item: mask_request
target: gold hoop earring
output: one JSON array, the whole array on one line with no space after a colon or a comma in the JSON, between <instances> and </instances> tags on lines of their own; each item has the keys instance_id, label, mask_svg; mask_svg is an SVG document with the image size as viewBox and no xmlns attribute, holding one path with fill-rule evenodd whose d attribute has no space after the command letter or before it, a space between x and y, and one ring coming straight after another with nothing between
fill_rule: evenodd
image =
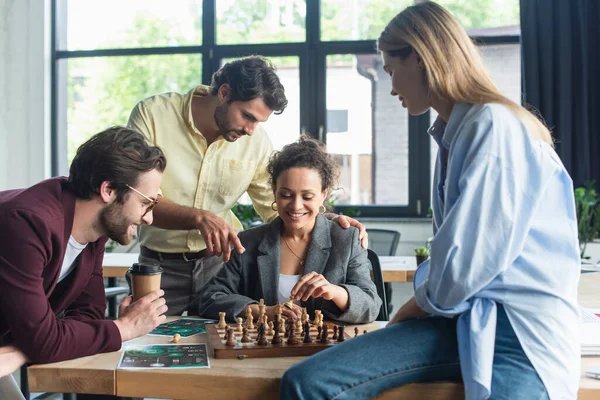
<instances>
[{"instance_id":1,"label":"gold hoop earring","mask_svg":"<svg viewBox=\"0 0 600 400\"><path fill-rule=\"evenodd\" d=\"M319 208L319 212L320 214L324 214L327 210L325 206L322 204ZM321 212L321 208L322 206L323 210Z\"/></svg>"},{"instance_id":2,"label":"gold hoop earring","mask_svg":"<svg viewBox=\"0 0 600 400\"><path fill-rule=\"evenodd\" d=\"M277 210L276 201L273 201L273 203L271 205L272 210L276 212L277 212Z\"/></svg>"}]
</instances>

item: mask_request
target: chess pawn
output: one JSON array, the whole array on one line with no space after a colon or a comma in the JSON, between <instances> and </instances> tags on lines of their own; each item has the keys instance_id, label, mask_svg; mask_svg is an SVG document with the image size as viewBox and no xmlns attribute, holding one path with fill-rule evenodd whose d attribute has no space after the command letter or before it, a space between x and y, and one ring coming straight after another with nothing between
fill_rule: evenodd
<instances>
[{"instance_id":1,"label":"chess pawn","mask_svg":"<svg viewBox=\"0 0 600 400\"><path fill-rule=\"evenodd\" d=\"M287 344L290 345L295 345L299 343L296 333L296 325L292 323L290 326L289 339L288 337Z\"/></svg>"},{"instance_id":2,"label":"chess pawn","mask_svg":"<svg viewBox=\"0 0 600 400\"><path fill-rule=\"evenodd\" d=\"M318 325L317 326L317 338L320 339L321 337L322 331L322 327Z\"/></svg>"},{"instance_id":3,"label":"chess pawn","mask_svg":"<svg viewBox=\"0 0 600 400\"><path fill-rule=\"evenodd\" d=\"M338 337L338 328L335 324L333 327L333 331L332 340L336 340Z\"/></svg>"},{"instance_id":4,"label":"chess pawn","mask_svg":"<svg viewBox=\"0 0 600 400\"><path fill-rule=\"evenodd\" d=\"M363 332L363 334L367 334L369 332L365 329Z\"/></svg>"},{"instance_id":5,"label":"chess pawn","mask_svg":"<svg viewBox=\"0 0 600 400\"><path fill-rule=\"evenodd\" d=\"M251 343L252 341L252 340L248 333L248 329L247 327L243 327L243 334L241 340L242 343Z\"/></svg>"},{"instance_id":6,"label":"chess pawn","mask_svg":"<svg viewBox=\"0 0 600 400\"><path fill-rule=\"evenodd\" d=\"M359 328L357 327L355 327L354 330L354 337L357 337L359 332Z\"/></svg>"},{"instance_id":7,"label":"chess pawn","mask_svg":"<svg viewBox=\"0 0 600 400\"><path fill-rule=\"evenodd\" d=\"M297 319L296 322L296 327L295 331L297 332L301 332L302 328L302 323L301 319Z\"/></svg>"},{"instance_id":8,"label":"chess pawn","mask_svg":"<svg viewBox=\"0 0 600 400\"><path fill-rule=\"evenodd\" d=\"M268 328L269 326L268 333L266 334L270 335L273 335L274 333L274 325L273 321L269 321L268 324Z\"/></svg>"},{"instance_id":9,"label":"chess pawn","mask_svg":"<svg viewBox=\"0 0 600 400\"><path fill-rule=\"evenodd\" d=\"M224 333L223 340L227 340L228 338L228 334L229 328L226 324L226 328L224 329Z\"/></svg>"},{"instance_id":10,"label":"chess pawn","mask_svg":"<svg viewBox=\"0 0 600 400\"><path fill-rule=\"evenodd\" d=\"M227 329L227 335L226 346L228 346L232 347L236 345L237 343L237 342L234 336L234 329L229 327Z\"/></svg>"},{"instance_id":11,"label":"chess pawn","mask_svg":"<svg viewBox=\"0 0 600 400\"><path fill-rule=\"evenodd\" d=\"M338 336L337 341L338 343L343 342L345 341L344 328L344 326L339 326L338 329Z\"/></svg>"},{"instance_id":12,"label":"chess pawn","mask_svg":"<svg viewBox=\"0 0 600 400\"><path fill-rule=\"evenodd\" d=\"M280 318L279 321L279 333L285 334L285 320L282 318Z\"/></svg>"},{"instance_id":13,"label":"chess pawn","mask_svg":"<svg viewBox=\"0 0 600 400\"><path fill-rule=\"evenodd\" d=\"M218 329L223 329L227 328L227 325L225 319L226 313L224 312L219 312L219 322L217 326Z\"/></svg>"},{"instance_id":14,"label":"chess pawn","mask_svg":"<svg viewBox=\"0 0 600 400\"><path fill-rule=\"evenodd\" d=\"M240 333L244 332L243 331L243 325L242 321L243 321L241 317L238 317L237 320L237 326L236 331Z\"/></svg>"}]
</instances>

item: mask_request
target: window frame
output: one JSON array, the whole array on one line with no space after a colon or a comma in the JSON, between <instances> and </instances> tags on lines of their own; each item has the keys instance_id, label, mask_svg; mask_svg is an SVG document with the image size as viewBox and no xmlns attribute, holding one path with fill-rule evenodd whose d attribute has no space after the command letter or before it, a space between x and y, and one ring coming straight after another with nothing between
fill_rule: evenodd
<instances>
[{"instance_id":1,"label":"window frame","mask_svg":"<svg viewBox=\"0 0 600 400\"><path fill-rule=\"evenodd\" d=\"M68 173L66 116L67 110L66 91L60 96L59 86L67 84L67 77L62 74L58 65L61 61L73 58L127 56L192 54L202 54L201 82L209 83L214 72L218 69L223 58L234 58L251 54L259 54L270 57L295 56L299 58L300 121L299 132L304 132L327 143L326 100L326 60L328 55L345 54L375 54L375 40L321 41L321 0L306 0L306 42L226 45L216 43L216 0L202 0L202 43L194 46L130 48L87 50L59 50L67 46L59 46L58 38L66 38L67 17L66 10L62 5L69 0L51 0L51 170L53 176ZM409 116L409 160L408 205L336 205L335 212L348 212L350 208L359 208L359 217L378 218L397 218L426 217L431 206L430 169L430 142L426 132L429 126L429 112L419 116ZM503 35L499 36L472 36L478 46L520 43L520 35Z\"/></svg>"}]
</instances>

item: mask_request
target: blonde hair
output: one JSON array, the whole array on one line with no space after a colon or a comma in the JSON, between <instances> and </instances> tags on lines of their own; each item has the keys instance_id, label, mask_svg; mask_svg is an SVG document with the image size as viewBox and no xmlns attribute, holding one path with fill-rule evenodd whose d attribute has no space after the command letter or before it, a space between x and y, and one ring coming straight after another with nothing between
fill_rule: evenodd
<instances>
[{"instance_id":1,"label":"blonde hair","mask_svg":"<svg viewBox=\"0 0 600 400\"><path fill-rule=\"evenodd\" d=\"M431 96L456 102L476 104L498 103L507 107L528 127L529 131L553 146L552 137L547 127L528 110L504 96L488 75L486 71L477 48L464 30L448 11L432 1L426 1L407 8L393 18L382 32L378 40L378 49L390 55L404 58L410 54L413 49L424 61L426 78Z\"/></svg>"}]
</instances>

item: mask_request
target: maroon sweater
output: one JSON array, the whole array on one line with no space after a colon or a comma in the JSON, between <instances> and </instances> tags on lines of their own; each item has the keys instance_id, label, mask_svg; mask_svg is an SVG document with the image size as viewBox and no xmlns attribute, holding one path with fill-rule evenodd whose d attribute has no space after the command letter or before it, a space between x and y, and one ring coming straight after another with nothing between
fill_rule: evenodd
<instances>
[{"instance_id":1,"label":"maroon sweater","mask_svg":"<svg viewBox=\"0 0 600 400\"><path fill-rule=\"evenodd\" d=\"M119 350L121 346L120 333L114 322L104 319L106 305L102 273L102 266L106 237L87 245L77 259L78 265L61 283L57 285L59 275L73 223L76 197L66 189L65 178L52 178L26 189L14 190L0 192L0 345L13 344L26 354L32 362L43 363L60 361L99 353ZM62 313L62 319L56 316Z\"/></svg>"}]
</instances>

